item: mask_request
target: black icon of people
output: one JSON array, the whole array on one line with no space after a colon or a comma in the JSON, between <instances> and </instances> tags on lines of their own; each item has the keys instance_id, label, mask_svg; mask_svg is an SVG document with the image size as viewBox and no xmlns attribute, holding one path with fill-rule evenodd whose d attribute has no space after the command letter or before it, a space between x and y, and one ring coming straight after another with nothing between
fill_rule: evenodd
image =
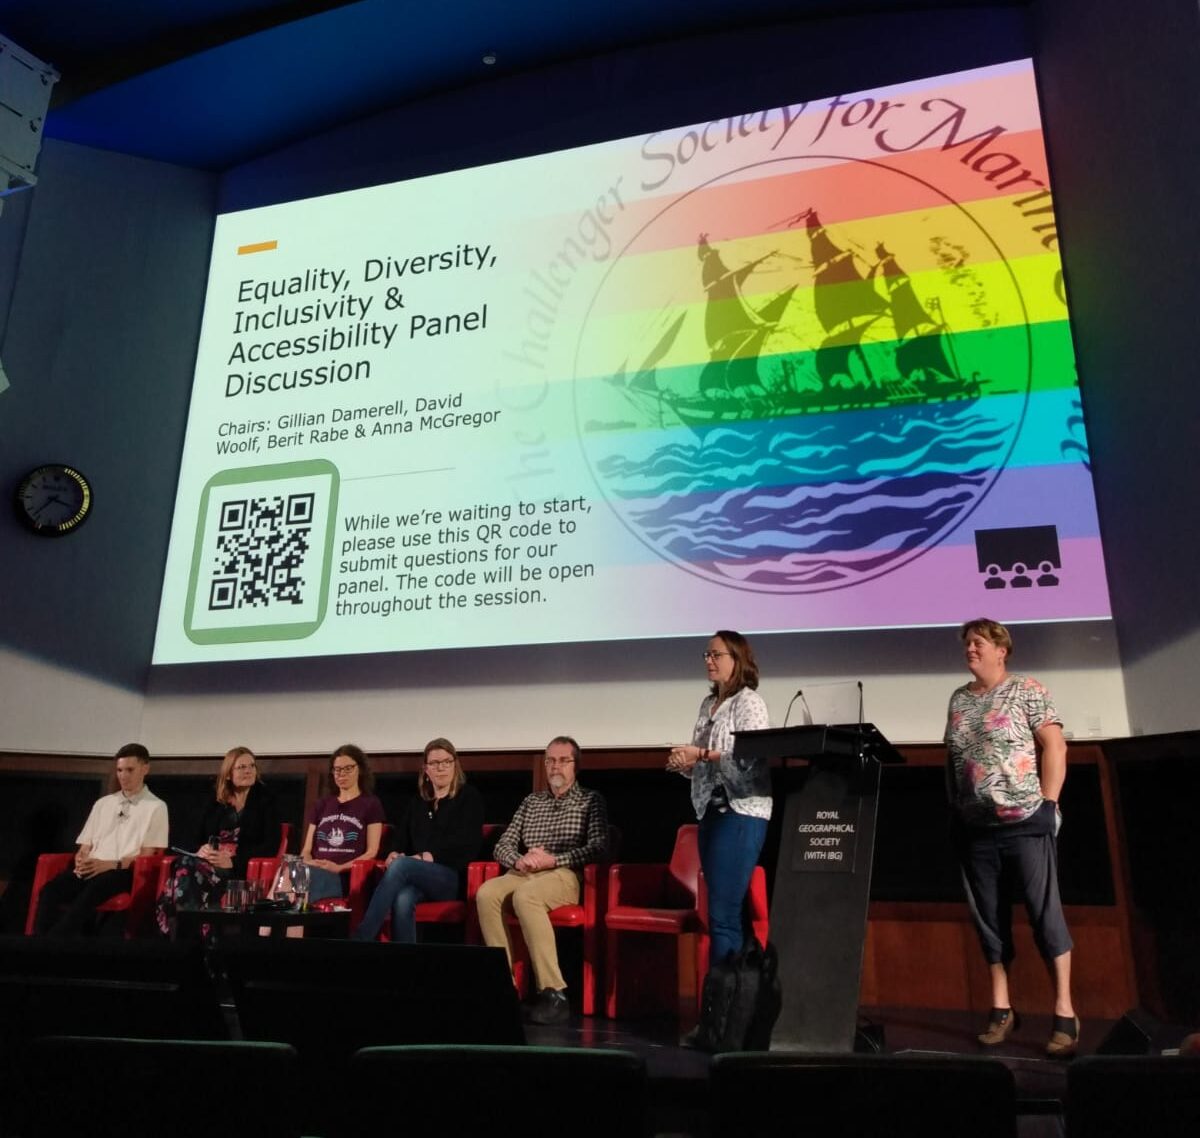
<instances>
[{"instance_id":1,"label":"black icon of people","mask_svg":"<svg viewBox=\"0 0 1200 1138\"><path fill-rule=\"evenodd\" d=\"M991 590L1009 588L1055 587L1060 584L1061 559L1056 526L1015 527L975 530L978 569L983 576L984 588Z\"/></svg>"}]
</instances>

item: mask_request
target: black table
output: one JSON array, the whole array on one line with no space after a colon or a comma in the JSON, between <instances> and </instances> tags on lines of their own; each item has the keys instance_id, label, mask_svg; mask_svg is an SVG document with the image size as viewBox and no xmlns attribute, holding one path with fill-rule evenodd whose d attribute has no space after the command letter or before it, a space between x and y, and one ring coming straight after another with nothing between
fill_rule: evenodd
<instances>
[{"instance_id":1,"label":"black table","mask_svg":"<svg viewBox=\"0 0 1200 1138\"><path fill-rule=\"evenodd\" d=\"M200 936L201 925L208 924L217 932L234 931L241 936L257 936L260 928L269 928L272 939L285 937L289 928L302 928L307 936L345 939L349 934L350 910L334 911L275 909L260 909L236 910L182 904L176 911L176 937Z\"/></svg>"}]
</instances>

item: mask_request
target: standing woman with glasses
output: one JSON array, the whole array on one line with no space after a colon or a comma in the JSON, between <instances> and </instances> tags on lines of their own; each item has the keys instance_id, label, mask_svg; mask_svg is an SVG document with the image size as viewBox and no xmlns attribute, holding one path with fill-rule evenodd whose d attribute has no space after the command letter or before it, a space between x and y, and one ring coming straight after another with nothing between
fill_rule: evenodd
<instances>
[{"instance_id":1,"label":"standing woman with glasses","mask_svg":"<svg viewBox=\"0 0 1200 1138\"><path fill-rule=\"evenodd\" d=\"M720 962L741 948L744 939L743 902L765 838L772 807L769 767L764 760L734 760L732 733L769 727L768 709L757 691L759 675L753 652L745 637L734 631L720 630L711 638L703 655L711 690L701 705L690 743L671 748L666 768L691 778L691 798L699 823L699 853L708 891L712 962Z\"/></svg>"},{"instance_id":2,"label":"standing woman with glasses","mask_svg":"<svg viewBox=\"0 0 1200 1138\"><path fill-rule=\"evenodd\" d=\"M395 943L416 943L415 907L421 901L448 901L464 895L467 865L479 855L484 817L484 802L478 790L467 783L455 746L446 738L435 738L425 745L422 767L418 777L418 793L395 832L395 851L389 855L384 876L376 888L363 919L354 934L355 940L368 941L376 939L389 913L392 919L390 939Z\"/></svg>"},{"instance_id":3,"label":"standing woman with glasses","mask_svg":"<svg viewBox=\"0 0 1200 1138\"><path fill-rule=\"evenodd\" d=\"M383 806L373 793L374 779L364 752L354 744L345 744L335 751L330 762L330 776L335 792L317 801L309 813L307 830L301 856L311 869L309 898L311 902L344 896L347 888L346 874L351 862L363 860L374 860L378 855L384 819Z\"/></svg>"}]
</instances>

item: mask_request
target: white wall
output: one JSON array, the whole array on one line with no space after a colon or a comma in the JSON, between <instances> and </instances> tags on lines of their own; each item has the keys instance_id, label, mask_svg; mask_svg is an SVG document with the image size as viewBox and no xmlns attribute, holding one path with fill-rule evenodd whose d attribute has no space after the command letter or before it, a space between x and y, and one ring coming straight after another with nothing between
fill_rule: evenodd
<instances>
[{"instance_id":1,"label":"white wall","mask_svg":"<svg viewBox=\"0 0 1200 1138\"><path fill-rule=\"evenodd\" d=\"M370 750L418 750L431 736L446 735L463 748L537 748L555 733L572 733L586 746L654 746L686 738L705 686L698 640L648 641L245 664L208 669L185 667L152 670L145 707L142 737L154 754L216 753L240 741L262 753L322 752L350 739ZM897 743L939 740L949 692L965 680L955 629L758 637L754 642L763 676L761 689L778 726L797 687L841 679L863 679L866 716ZM1124 690L1111 623L1016 628L1014 669L1036 675L1050 687L1069 730L1078 738L1128 734Z\"/></svg>"},{"instance_id":2,"label":"white wall","mask_svg":"<svg viewBox=\"0 0 1200 1138\"><path fill-rule=\"evenodd\" d=\"M0 646L0 750L28 753L111 755L125 742L137 741L141 734L145 699L140 693Z\"/></svg>"}]
</instances>

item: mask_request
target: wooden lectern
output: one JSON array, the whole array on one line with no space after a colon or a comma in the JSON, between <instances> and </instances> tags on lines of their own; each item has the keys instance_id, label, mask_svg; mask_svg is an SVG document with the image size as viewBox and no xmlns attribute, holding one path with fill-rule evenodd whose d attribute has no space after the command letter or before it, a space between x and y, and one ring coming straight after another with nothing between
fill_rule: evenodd
<instances>
[{"instance_id":1,"label":"wooden lectern","mask_svg":"<svg viewBox=\"0 0 1200 1138\"><path fill-rule=\"evenodd\" d=\"M905 761L873 724L845 726L806 726L735 733L735 759L783 760L786 800L770 915L770 936L778 951L783 1006L772 1037L771 1049L810 1052L849 1052L853 1050L867 922L881 763Z\"/></svg>"}]
</instances>

